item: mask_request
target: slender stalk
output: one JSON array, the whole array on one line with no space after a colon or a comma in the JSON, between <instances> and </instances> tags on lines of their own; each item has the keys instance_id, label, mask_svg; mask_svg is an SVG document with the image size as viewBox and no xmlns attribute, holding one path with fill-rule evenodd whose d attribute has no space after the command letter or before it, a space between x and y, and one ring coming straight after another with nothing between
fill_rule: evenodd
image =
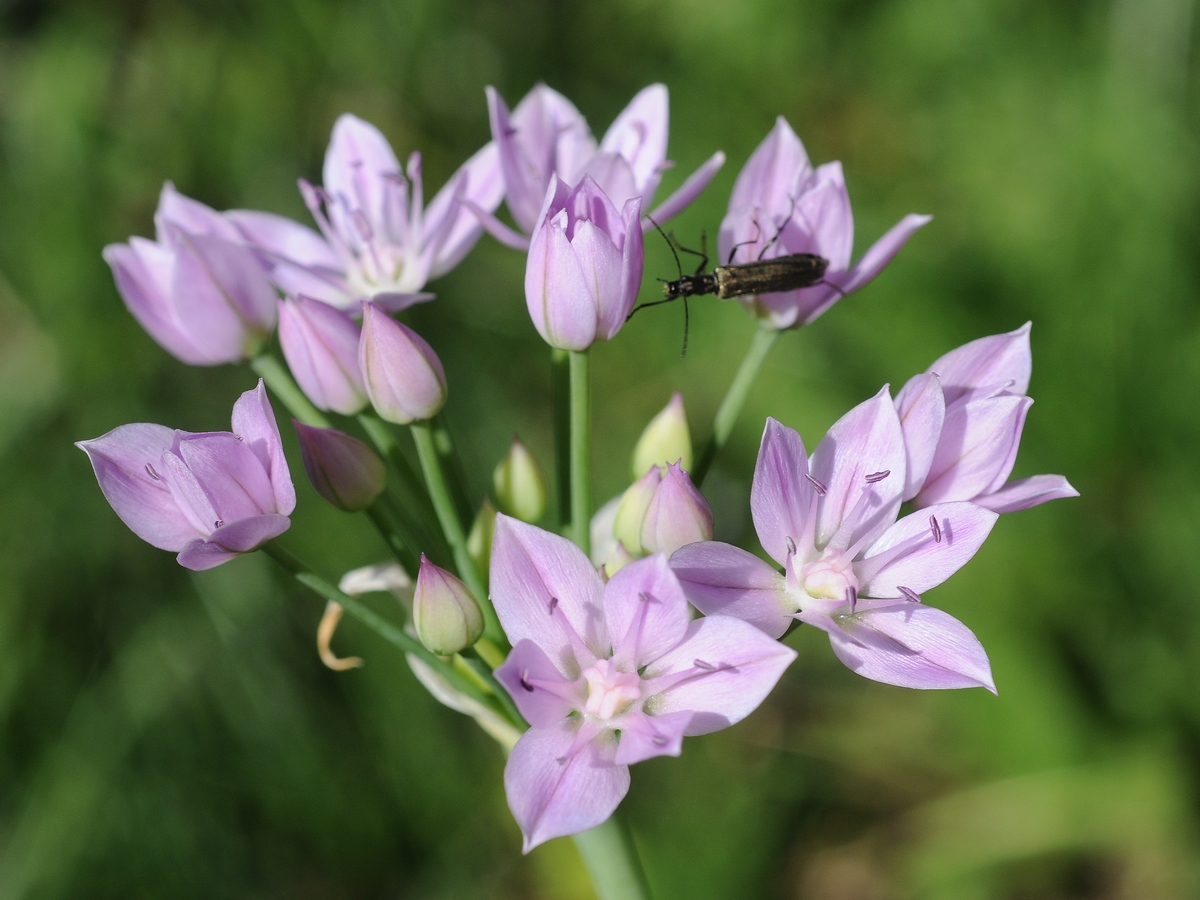
<instances>
[{"instance_id":1,"label":"slender stalk","mask_svg":"<svg viewBox=\"0 0 1200 900\"><path fill-rule=\"evenodd\" d=\"M591 481L589 351L570 351L570 464L571 538L586 554L590 554Z\"/></svg>"},{"instance_id":2,"label":"slender stalk","mask_svg":"<svg viewBox=\"0 0 1200 900\"><path fill-rule=\"evenodd\" d=\"M475 512L468 488L466 471L452 438L443 413L438 413L432 421L435 447L442 462L443 470L448 473L451 493L460 517L465 522L470 522Z\"/></svg>"},{"instance_id":3,"label":"slender stalk","mask_svg":"<svg viewBox=\"0 0 1200 900\"><path fill-rule=\"evenodd\" d=\"M276 357L264 353L254 358L250 364L253 371L262 377L268 388L284 405L295 418L307 425L324 428L332 427L329 419L311 403L293 379L287 369Z\"/></svg>"},{"instance_id":4,"label":"slender stalk","mask_svg":"<svg viewBox=\"0 0 1200 900\"><path fill-rule=\"evenodd\" d=\"M504 642L504 635L488 596L487 588L467 548L465 528L456 510L448 488L436 449L431 427L428 422L415 422L410 426L430 497L443 531L452 553L458 573L479 602L485 621L485 636L495 642Z\"/></svg>"},{"instance_id":5,"label":"slender stalk","mask_svg":"<svg viewBox=\"0 0 1200 900\"><path fill-rule=\"evenodd\" d=\"M694 484L698 487L702 484L719 452L723 448L742 409L752 387L763 367L770 351L778 340L781 332L764 323L759 328L715 416L712 434L691 474Z\"/></svg>"},{"instance_id":6,"label":"slender stalk","mask_svg":"<svg viewBox=\"0 0 1200 900\"><path fill-rule=\"evenodd\" d=\"M571 520L570 441L570 398L569 351L556 348L552 350L552 382L556 488L560 526L566 526Z\"/></svg>"},{"instance_id":7,"label":"slender stalk","mask_svg":"<svg viewBox=\"0 0 1200 900\"><path fill-rule=\"evenodd\" d=\"M385 511L378 498L365 511L391 550L397 560L410 575L418 571L419 567L419 559L412 548L411 535L407 540L399 533L402 529Z\"/></svg>"},{"instance_id":8,"label":"slender stalk","mask_svg":"<svg viewBox=\"0 0 1200 900\"><path fill-rule=\"evenodd\" d=\"M615 812L607 821L587 831L574 835L573 839L589 873L599 900L650 900L651 894L630 833Z\"/></svg>"}]
</instances>

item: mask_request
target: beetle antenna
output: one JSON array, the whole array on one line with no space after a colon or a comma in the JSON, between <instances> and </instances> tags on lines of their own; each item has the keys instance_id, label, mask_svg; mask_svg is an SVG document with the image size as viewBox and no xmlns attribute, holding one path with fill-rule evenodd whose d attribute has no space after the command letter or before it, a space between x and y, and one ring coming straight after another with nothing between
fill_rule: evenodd
<instances>
[{"instance_id":1,"label":"beetle antenna","mask_svg":"<svg viewBox=\"0 0 1200 900\"><path fill-rule=\"evenodd\" d=\"M646 217L660 234L666 242L671 251L676 263L679 277L682 278L683 274L680 260L673 243L657 222L651 216Z\"/></svg>"},{"instance_id":2,"label":"beetle antenna","mask_svg":"<svg viewBox=\"0 0 1200 900\"><path fill-rule=\"evenodd\" d=\"M781 235L785 227L791 222L795 211L796 199L794 195L789 195L790 204L789 211L787 215L779 226L775 234L764 246L757 259L762 260L765 254L770 247L775 244Z\"/></svg>"},{"instance_id":3,"label":"beetle antenna","mask_svg":"<svg viewBox=\"0 0 1200 900\"><path fill-rule=\"evenodd\" d=\"M690 323L690 316L687 296L683 296L683 305L685 316L685 325L682 350L681 355L681 359L686 357L688 342Z\"/></svg>"},{"instance_id":4,"label":"beetle antenna","mask_svg":"<svg viewBox=\"0 0 1200 900\"><path fill-rule=\"evenodd\" d=\"M814 284L827 286L837 292L840 298L844 298L846 295L846 291L845 291L837 285L823 278Z\"/></svg>"}]
</instances>

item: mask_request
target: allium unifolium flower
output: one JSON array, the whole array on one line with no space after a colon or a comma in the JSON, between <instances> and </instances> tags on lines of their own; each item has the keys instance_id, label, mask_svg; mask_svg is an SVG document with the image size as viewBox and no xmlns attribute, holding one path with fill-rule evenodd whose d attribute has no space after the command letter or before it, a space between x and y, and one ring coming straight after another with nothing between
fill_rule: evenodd
<instances>
[{"instance_id":1,"label":"allium unifolium flower","mask_svg":"<svg viewBox=\"0 0 1200 900\"><path fill-rule=\"evenodd\" d=\"M497 504L503 513L533 524L542 518L546 508L547 492L544 475L539 464L524 443L515 435L509 451L493 471L493 483Z\"/></svg>"},{"instance_id":2,"label":"allium unifolium flower","mask_svg":"<svg viewBox=\"0 0 1200 900\"><path fill-rule=\"evenodd\" d=\"M713 536L713 514L708 503L679 464L673 463L667 466L645 512L640 535L642 551L647 554L660 552L669 556L685 545L700 541L711 541Z\"/></svg>"},{"instance_id":3,"label":"allium unifolium flower","mask_svg":"<svg viewBox=\"0 0 1200 900\"><path fill-rule=\"evenodd\" d=\"M641 282L644 260L642 233L639 223L640 199L630 199L620 211L589 176L572 189L555 176L546 194L543 210L529 250L525 278L525 290L528 309L539 334L555 348L581 351L598 339L609 340L617 334L632 310Z\"/></svg>"},{"instance_id":4,"label":"allium unifolium flower","mask_svg":"<svg viewBox=\"0 0 1200 900\"><path fill-rule=\"evenodd\" d=\"M463 582L451 573L433 564L422 553L420 568L413 598L413 625L421 642L432 652L442 655L451 655L462 651L476 643L483 632L484 624L481 611L477 601Z\"/></svg>"},{"instance_id":5,"label":"allium unifolium flower","mask_svg":"<svg viewBox=\"0 0 1200 900\"><path fill-rule=\"evenodd\" d=\"M298 435L304 468L311 484L320 496L342 511L356 512L366 509L382 491L386 482L386 469L383 462L373 450L361 441L336 429L314 427L292 420Z\"/></svg>"},{"instance_id":6,"label":"allium unifolium flower","mask_svg":"<svg viewBox=\"0 0 1200 900\"><path fill-rule=\"evenodd\" d=\"M653 466L663 466L676 461L686 471L690 471L693 459L693 447L682 395L675 391L666 407L653 418L643 431L635 447L632 458L632 477L638 479Z\"/></svg>"},{"instance_id":7,"label":"allium unifolium flower","mask_svg":"<svg viewBox=\"0 0 1200 900\"><path fill-rule=\"evenodd\" d=\"M766 553L784 569L784 575L749 552L720 542L693 543L676 552L670 561L691 602L704 613L738 616L777 638L795 619L826 631L836 656L855 672L873 680L912 688L956 688L980 686L995 690L987 655L974 635L953 617L921 602L921 594L946 580L976 553L997 519L996 513L967 502L941 502L897 520L906 478L906 453L899 420L887 388L855 408L837 421L809 458L798 432L768 419L753 480L751 506L755 528Z\"/></svg>"},{"instance_id":8,"label":"allium unifolium flower","mask_svg":"<svg viewBox=\"0 0 1200 900\"><path fill-rule=\"evenodd\" d=\"M426 207L424 203L420 153L412 153L403 168L385 137L376 127L348 113L337 120L325 158L322 188L301 181L301 193L320 229L320 234L282 217L265 213L243 212L226 214L271 263L273 280L287 293L307 295L340 308L355 309L360 301L373 299L393 312L429 296L417 294L429 280L451 271L467 254L483 231L474 207L490 212L500 204L504 190L497 149L491 142L466 162Z\"/></svg>"},{"instance_id":9,"label":"allium unifolium flower","mask_svg":"<svg viewBox=\"0 0 1200 900\"><path fill-rule=\"evenodd\" d=\"M530 235L538 225L544 197L555 176L571 187L577 185L585 176L591 177L619 208L636 197L642 210L649 210L664 171L673 164L665 158L668 139L668 92L663 84L653 84L639 92L615 120L598 146L583 116L567 98L543 84L536 85L511 113L497 91L487 88L490 122L505 182L507 206L521 231ZM695 199L724 163L724 153L716 153L650 215L660 224L684 209ZM503 235L508 230L489 221L497 237L513 245L520 245L520 235Z\"/></svg>"},{"instance_id":10,"label":"allium unifolium flower","mask_svg":"<svg viewBox=\"0 0 1200 900\"><path fill-rule=\"evenodd\" d=\"M287 531L296 498L275 419L261 379L256 389L243 393L233 408L232 432L189 433L146 422L121 426L99 438L76 444L88 454L103 494L125 525L154 547L177 552L180 564L192 570L208 570Z\"/></svg>"},{"instance_id":11,"label":"allium unifolium flower","mask_svg":"<svg viewBox=\"0 0 1200 900\"><path fill-rule=\"evenodd\" d=\"M155 218L156 241L133 236L127 244L111 244L102 253L112 269L118 290L129 311L157 343L180 360L191 365L213 365L249 359L273 330L276 320L276 296L261 260L244 243L238 230L217 212L178 193L169 182L163 188Z\"/></svg>"},{"instance_id":12,"label":"allium unifolium flower","mask_svg":"<svg viewBox=\"0 0 1200 900\"><path fill-rule=\"evenodd\" d=\"M851 266L854 232L850 203L840 162L831 162L813 169L800 139L781 116L775 127L751 156L737 178L719 234L719 260L739 263L797 253L814 253L829 260L823 284L788 292L742 297L745 306L778 329L808 325L846 294L856 291L876 277L918 228L930 221L930 216L908 214Z\"/></svg>"},{"instance_id":13,"label":"allium unifolium flower","mask_svg":"<svg viewBox=\"0 0 1200 900\"><path fill-rule=\"evenodd\" d=\"M582 831L607 820L631 784L628 766L657 755L680 755L683 737L719 730L740 721L759 706L796 654L744 622L722 615L692 621L683 591L662 554L629 564L605 584L582 551L566 539L504 516L498 516L491 568L491 591L497 614L514 650L495 674L531 726L514 747L504 773L508 804L523 832L525 852L549 839Z\"/></svg>"},{"instance_id":14,"label":"allium unifolium flower","mask_svg":"<svg viewBox=\"0 0 1200 900\"><path fill-rule=\"evenodd\" d=\"M346 313L318 300L302 296L279 301L279 340L284 356L295 379L306 395L317 408L351 416L359 412L367 405L368 400L358 362L358 352L361 328Z\"/></svg>"},{"instance_id":15,"label":"allium unifolium flower","mask_svg":"<svg viewBox=\"0 0 1200 900\"><path fill-rule=\"evenodd\" d=\"M373 302L363 303L364 316L359 348L359 365L368 396L379 417L398 425L431 418L442 408L446 394L445 375L440 361L430 346L412 330L391 318L385 311Z\"/></svg>"},{"instance_id":16,"label":"allium unifolium flower","mask_svg":"<svg viewBox=\"0 0 1200 900\"><path fill-rule=\"evenodd\" d=\"M1025 417L1033 401L1026 395L1031 375L1030 322L1015 331L974 340L937 359L925 373L912 377L895 398L910 464L904 498L918 508L953 500L968 500L1000 513L1026 509L1054 499L1078 496L1077 492L1062 475L1039 475L1007 482L1016 459Z\"/></svg>"}]
</instances>

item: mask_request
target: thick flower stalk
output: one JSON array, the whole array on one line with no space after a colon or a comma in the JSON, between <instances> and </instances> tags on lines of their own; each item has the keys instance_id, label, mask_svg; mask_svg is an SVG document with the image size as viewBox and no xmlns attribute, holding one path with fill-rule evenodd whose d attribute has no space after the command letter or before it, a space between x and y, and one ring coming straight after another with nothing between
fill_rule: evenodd
<instances>
[{"instance_id":1,"label":"thick flower stalk","mask_svg":"<svg viewBox=\"0 0 1200 900\"><path fill-rule=\"evenodd\" d=\"M418 293L428 281L453 269L471 249L483 231L474 208L492 211L500 204L504 190L497 148L490 142L467 161L425 207L420 153L412 153L403 168L385 137L375 126L347 113L337 120L325 158L321 188L301 180L301 193L319 227L320 235L286 218L266 213L243 211L225 214L271 266L272 278L284 292L312 297L340 308L353 309L363 300L373 300L394 311L429 297Z\"/></svg>"},{"instance_id":2,"label":"thick flower stalk","mask_svg":"<svg viewBox=\"0 0 1200 900\"><path fill-rule=\"evenodd\" d=\"M641 201L637 197L626 201L621 211L589 176L573 188L554 176L545 196L543 209L527 258L525 289L528 310L539 333L553 347L582 352L598 339L609 340L619 332L633 307L642 278L644 259L642 232L638 224Z\"/></svg>"},{"instance_id":3,"label":"thick flower stalk","mask_svg":"<svg viewBox=\"0 0 1200 900\"><path fill-rule=\"evenodd\" d=\"M738 722L758 707L796 654L735 617L715 616L692 621L682 589L662 554L629 565L604 584L582 551L564 538L498 515L491 565L492 598L514 650L495 673L531 726L514 747L504 771L509 805L523 832L525 852L550 838L577 833L606 821L630 787L629 765L655 756L680 754L683 736L710 733Z\"/></svg>"},{"instance_id":4,"label":"thick flower stalk","mask_svg":"<svg viewBox=\"0 0 1200 900\"><path fill-rule=\"evenodd\" d=\"M296 500L276 421L261 380L255 389L242 394L232 410L232 432L190 433L148 423L124 425L99 438L76 444L88 454L103 494L124 523L139 537L156 547L178 553L178 563L191 570L208 570L287 531Z\"/></svg>"},{"instance_id":5,"label":"thick flower stalk","mask_svg":"<svg viewBox=\"0 0 1200 900\"><path fill-rule=\"evenodd\" d=\"M814 169L799 138L781 116L775 127L751 156L737 178L719 234L720 261L739 263L797 253L812 253L826 258L829 264L822 284L789 292L756 295L742 298L746 307L779 330L810 324L842 297L861 288L877 276L918 228L930 221L931 216L908 214L873 245L851 266L854 230L850 203L840 162L826 163Z\"/></svg>"},{"instance_id":6,"label":"thick flower stalk","mask_svg":"<svg viewBox=\"0 0 1200 900\"><path fill-rule=\"evenodd\" d=\"M171 354L189 365L213 365L250 359L273 330L276 322L276 296L261 260L245 246L237 229L217 212L178 193L169 182L163 187L155 217L156 241L134 236L125 244L110 244L103 251L126 307L153 339Z\"/></svg>"},{"instance_id":7,"label":"thick flower stalk","mask_svg":"<svg viewBox=\"0 0 1200 900\"><path fill-rule=\"evenodd\" d=\"M524 248L538 224L544 196L555 176L571 187L590 176L619 207L636 197L644 210L649 209L664 171L673 165L666 157L668 137L668 91L663 84L650 85L635 96L597 144L583 116L567 98L540 83L511 112L498 92L489 86L487 94L493 140L498 148L509 210L522 234L516 234L490 216L482 217L497 238L513 247ZM724 153L716 152L642 223L647 228L651 217L660 223L679 213L696 198L724 163Z\"/></svg>"},{"instance_id":8,"label":"thick flower stalk","mask_svg":"<svg viewBox=\"0 0 1200 900\"><path fill-rule=\"evenodd\" d=\"M873 398L856 407L836 422L809 458L798 432L768 419L754 475L751 499L753 521L762 546L783 573L744 550L719 542L694 543L674 553L671 563L691 602L705 613L738 616L777 638L797 619L827 632L835 654L851 669L872 680L914 688L994 687L987 655L974 635L952 616L924 604L920 595L946 580L976 553L997 519L996 513L967 502L942 502L897 520L906 478L906 457L900 422L886 387Z\"/></svg>"},{"instance_id":9,"label":"thick flower stalk","mask_svg":"<svg viewBox=\"0 0 1200 900\"><path fill-rule=\"evenodd\" d=\"M933 363L926 372L909 379L896 398L910 468L903 498L918 508L953 500L967 500L1001 513L1022 510L1056 499L1079 495L1062 475L1038 475L1009 482L1027 413L1033 401L1026 395L1031 375L1030 322L1013 332L977 339L946 354Z\"/></svg>"}]
</instances>

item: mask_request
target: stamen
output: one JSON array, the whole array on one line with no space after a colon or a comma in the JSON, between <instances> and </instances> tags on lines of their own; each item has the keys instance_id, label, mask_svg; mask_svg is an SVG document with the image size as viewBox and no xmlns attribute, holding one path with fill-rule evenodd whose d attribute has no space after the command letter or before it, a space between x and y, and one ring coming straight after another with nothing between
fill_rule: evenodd
<instances>
[{"instance_id":1,"label":"stamen","mask_svg":"<svg viewBox=\"0 0 1200 900\"><path fill-rule=\"evenodd\" d=\"M797 552L797 547L795 542L792 537L788 536L786 539L786 544L788 551L789 555L794 556Z\"/></svg>"},{"instance_id":2,"label":"stamen","mask_svg":"<svg viewBox=\"0 0 1200 900\"><path fill-rule=\"evenodd\" d=\"M217 519L214 523L214 528L221 528L225 524L222 519Z\"/></svg>"},{"instance_id":3,"label":"stamen","mask_svg":"<svg viewBox=\"0 0 1200 900\"><path fill-rule=\"evenodd\" d=\"M853 586L847 586L845 593L845 601L850 606L851 614L854 614L856 610L857 594L857 589Z\"/></svg>"},{"instance_id":4,"label":"stamen","mask_svg":"<svg viewBox=\"0 0 1200 900\"><path fill-rule=\"evenodd\" d=\"M828 487L810 474L806 473L804 477L814 488L819 495L823 496L827 493Z\"/></svg>"},{"instance_id":5,"label":"stamen","mask_svg":"<svg viewBox=\"0 0 1200 900\"><path fill-rule=\"evenodd\" d=\"M352 221L361 238L364 242L368 242L372 241L374 234L373 229L365 213L360 209L354 209L351 214Z\"/></svg>"},{"instance_id":6,"label":"stamen","mask_svg":"<svg viewBox=\"0 0 1200 900\"><path fill-rule=\"evenodd\" d=\"M935 543L941 543L942 539L942 531L935 515L930 515L929 520Z\"/></svg>"},{"instance_id":7,"label":"stamen","mask_svg":"<svg viewBox=\"0 0 1200 900\"><path fill-rule=\"evenodd\" d=\"M559 602L558 597L551 597L549 603L549 607L548 612L552 617L558 606Z\"/></svg>"},{"instance_id":8,"label":"stamen","mask_svg":"<svg viewBox=\"0 0 1200 900\"><path fill-rule=\"evenodd\" d=\"M716 671L719 667L698 658L693 660L693 666L706 671Z\"/></svg>"},{"instance_id":9,"label":"stamen","mask_svg":"<svg viewBox=\"0 0 1200 900\"><path fill-rule=\"evenodd\" d=\"M910 588L903 586L898 586L898 589L903 596L908 600L912 602L918 603L922 602L920 595L918 594Z\"/></svg>"},{"instance_id":10,"label":"stamen","mask_svg":"<svg viewBox=\"0 0 1200 900\"><path fill-rule=\"evenodd\" d=\"M155 480L160 480L160 477L154 468L150 463L145 464L145 469L148 475Z\"/></svg>"},{"instance_id":11,"label":"stamen","mask_svg":"<svg viewBox=\"0 0 1200 900\"><path fill-rule=\"evenodd\" d=\"M236 440L240 442L244 442L244 436L240 434L235 433L234 436Z\"/></svg>"},{"instance_id":12,"label":"stamen","mask_svg":"<svg viewBox=\"0 0 1200 900\"><path fill-rule=\"evenodd\" d=\"M534 692L534 687L528 682L529 674L528 669L524 669L522 673L520 680L521 687L528 692Z\"/></svg>"},{"instance_id":13,"label":"stamen","mask_svg":"<svg viewBox=\"0 0 1200 900\"><path fill-rule=\"evenodd\" d=\"M565 765L567 761L567 756L561 756L556 758L556 762L560 765Z\"/></svg>"},{"instance_id":14,"label":"stamen","mask_svg":"<svg viewBox=\"0 0 1200 900\"><path fill-rule=\"evenodd\" d=\"M891 475L890 470L883 470L878 472L872 473L865 476L865 479L868 484L875 484L885 479Z\"/></svg>"},{"instance_id":15,"label":"stamen","mask_svg":"<svg viewBox=\"0 0 1200 900\"><path fill-rule=\"evenodd\" d=\"M668 740L660 735L654 734L651 739L656 746L665 746L668 742Z\"/></svg>"}]
</instances>

